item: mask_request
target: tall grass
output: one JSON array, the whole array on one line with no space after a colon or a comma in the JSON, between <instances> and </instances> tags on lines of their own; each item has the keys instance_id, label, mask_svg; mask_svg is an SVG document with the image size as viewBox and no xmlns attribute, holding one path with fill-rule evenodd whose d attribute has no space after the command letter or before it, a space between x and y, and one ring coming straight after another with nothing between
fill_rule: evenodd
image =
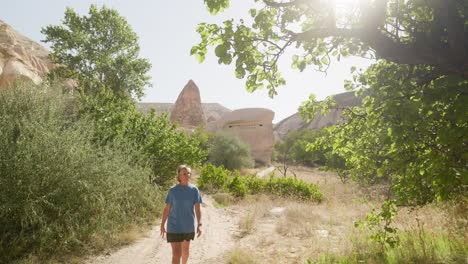
<instances>
[{"instance_id":1,"label":"tall grass","mask_svg":"<svg viewBox=\"0 0 468 264\"><path fill-rule=\"evenodd\" d=\"M225 263L230 264L257 264L262 263L254 253L250 252L250 251L239 248L235 248L226 255Z\"/></svg>"},{"instance_id":2,"label":"tall grass","mask_svg":"<svg viewBox=\"0 0 468 264\"><path fill-rule=\"evenodd\" d=\"M322 264L329 263L385 263L389 264L410 263L419 263L423 264L434 263L467 263L468 257L468 252L466 226L466 201L451 202L447 205L437 205L446 207L445 217L449 218L438 223L425 226L422 221L416 218L416 225L404 231L398 232L398 236L399 244L394 247L387 247L382 248L377 242L370 240L365 232L354 235L352 239L352 246L349 252L341 255L335 254L324 254L314 260L308 260L308 263L318 263ZM457 211L455 211L462 208L463 214ZM428 208L426 214L431 212Z\"/></svg>"},{"instance_id":3,"label":"tall grass","mask_svg":"<svg viewBox=\"0 0 468 264\"><path fill-rule=\"evenodd\" d=\"M46 259L57 252L62 254L82 252L90 249L90 243L99 239L102 244L111 243L119 231L131 224L140 224L150 221L160 210L160 192L146 182L151 172L149 168L135 166L131 164L126 155L117 150L123 148L99 147L93 144L91 138L93 124L85 118L78 119L69 108L73 101L60 94L57 89L44 86L20 85L0 91L0 263L7 262L29 255L34 255L41 259Z\"/></svg>"},{"instance_id":4,"label":"tall grass","mask_svg":"<svg viewBox=\"0 0 468 264\"><path fill-rule=\"evenodd\" d=\"M464 240L460 236L454 237L449 237L444 234L438 234L426 231L422 238L419 236L418 231L412 231L399 234L401 244L394 248L387 248L384 252L380 251L379 246L374 242L367 240L353 241L353 248L351 253L347 255L325 254L314 260L308 260L308 263L313 264L344 263L342 264L355 263L384 263L388 264L411 263L429 264L432 263L466 263L468 256L468 250Z\"/></svg>"}]
</instances>

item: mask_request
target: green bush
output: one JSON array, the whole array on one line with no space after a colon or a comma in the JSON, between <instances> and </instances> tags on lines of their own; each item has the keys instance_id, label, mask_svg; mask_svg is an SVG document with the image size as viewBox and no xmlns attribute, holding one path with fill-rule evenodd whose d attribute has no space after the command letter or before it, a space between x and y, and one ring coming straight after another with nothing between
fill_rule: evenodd
<instances>
[{"instance_id":1,"label":"green bush","mask_svg":"<svg viewBox=\"0 0 468 264\"><path fill-rule=\"evenodd\" d=\"M331 149L313 149L308 147L309 143L314 143L317 138L324 134L324 130L319 130L301 129L301 130L289 132L282 141L277 142L275 145L272 159L279 162L290 164L296 164L308 166L323 166L329 164L330 155Z\"/></svg>"},{"instance_id":2,"label":"green bush","mask_svg":"<svg viewBox=\"0 0 468 264\"><path fill-rule=\"evenodd\" d=\"M206 164L202 169L199 177L197 181L197 184L200 189L203 189L211 192L215 192L219 191L228 190L227 186L231 182L229 177L230 171L226 170L221 166L217 167L211 164Z\"/></svg>"},{"instance_id":3,"label":"green bush","mask_svg":"<svg viewBox=\"0 0 468 264\"><path fill-rule=\"evenodd\" d=\"M249 175L244 178L243 179L246 186L249 191L249 192L253 194L262 192L265 189L266 185L266 181L264 180L259 179L257 176L253 175Z\"/></svg>"},{"instance_id":4,"label":"green bush","mask_svg":"<svg viewBox=\"0 0 468 264\"><path fill-rule=\"evenodd\" d=\"M243 197L248 193L252 194L261 193L269 193L285 197L293 197L305 200L311 200L320 201L323 199L323 195L315 184L310 184L294 178L276 177L272 176L268 179L261 179L251 175L244 177L240 176L239 172L237 171L232 172L222 167L218 167L208 164L203 167L198 180L198 185L200 189L208 190L212 192L221 191L228 191L238 197Z\"/></svg>"},{"instance_id":5,"label":"green bush","mask_svg":"<svg viewBox=\"0 0 468 264\"><path fill-rule=\"evenodd\" d=\"M100 147L93 142L93 124L86 117L75 122L67 108L67 99L48 87L37 87L29 85L0 90L0 189L0 262L9 262L20 257L32 254L45 258L53 254L64 254L72 252L82 252L97 236L105 242L112 243L116 232L131 224L141 224L149 221L160 212L162 205L160 191L148 183L147 179L151 172L150 168L133 164L125 154L118 150L126 148L122 146L116 148Z\"/></svg>"},{"instance_id":6,"label":"green bush","mask_svg":"<svg viewBox=\"0 0 468 264\"><path fill-rule=\"evenodd\" d=\"M319 190L318 186L314 184L310 184L298 179L290 177L277 177L271 176L269 180L266 183L265 188L269 193L276 194L280 196L288 196L295 197L306 200L313 200L320 201L323 199L323 195Z\"/></svg>"},{"instance_id":7,"label":"green bush","mask_svg":"<svg viewBox=\"0 0 468 264\"><path fill-rule=\"evenodd\" d=\"M247 188L242 178L239 177L241 176L235 176L230 183L228 187L231 193L236 197L243 197L245 196L247 192Z\"/></svg>"},{"instance_id":8,"label":"green bush","mask_svg":"<svg viewBox=\"0 0 468 264\"><path fill-rule=\"evenodd\" d=\"M209 157L208 161L213 164L217 166L221 166L221 165L230 170L253 167L254 166L254 162L251 157L249 146L243 143L235 136L226 133L218 132L213 135L210 140L210 144L208 157Z\"/></svg>"},{"instance_id":9,"label":"green bush","mask_svg":"<svg viewBox=\"0 0 468 264\"><path fill-rule=\"evenodd\" d=\"M177 129L177 127L170 122L166 115L162 115L158 116L154 111L146 115L144 115L138 112L134 102L129 98L122 98L115 95L109 90L103 89L97 93L95 97L85 96L81 97L82 106L80 111L85 115L89 115L94 122L95 132L94 136L96 141L103 146L116 144L119 145L123 142L132 146L122 151L129 151L135 163L143 165L148 165L152 168L152 173L149 177L149 182L159 185L168 186L174 183L175 179L174 175L175 168L181 164L189 164L193 166L197 166L206 159L207 152L200 148L200 145L205 144L202 137L197 134L192 135L188 135L184 132Z\"/></svg>"}]
</instances>

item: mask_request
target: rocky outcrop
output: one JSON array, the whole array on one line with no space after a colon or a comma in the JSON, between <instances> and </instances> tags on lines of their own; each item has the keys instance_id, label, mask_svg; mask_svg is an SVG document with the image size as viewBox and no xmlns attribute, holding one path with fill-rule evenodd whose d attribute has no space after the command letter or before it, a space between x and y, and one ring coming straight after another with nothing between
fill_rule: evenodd
<instances>
[{"instance_id":1,"label":"rocky outcrop","mask_svg":"<svg viewBox=\"0 0 468 264\"><path fill-rule=\"evenodd\" d=\"M262 108L246 108L244 109L240 109L224 114L218 121L208 123L207 129L213 131L223 131L238 136L241 141L249 145L252 156L257 163L268 164L271 162L271 157L275 141L273 133L273 126L272 121L274 117L274 112L268 109Z\"/></svg>"},{"instance_id":2,"label":"rocky outcrop","mask_svg":"<svg viewBox=\"0 0 468 264\"><path fill-rule=\"evenodd\" d=\"M207 123L213 122L219 119L223 114L233 111L217 103L202 103L201 106L205 116L207 119ZM143 102L138 102L137 105L138 110L143 113L148 113L154 109L158 115L161 114L168 114L169 116L174 106L174 103L165 103Z\"/></svg>"},{"instance_id":3,"label":"rocky outcrop","mask_svg":"<svg viewBox=\"0 0 468 264\"><path fill-rule=\"evenodd\" d=\"M356 106L361 104L361 98L356 96L355 97L355 92L348 92L334 95L334 99L336 103L336 108L331 110L328 114L324 115L317 113L314 118L310 122L306 122L301 118L299 113L296 113L284 119L277 124L274 129L276 138L281 139L285 137L287 133L291 131L295 131L306 128L312 130L319 129L323 127L338 124L342 119L342 114L343 108L352 106Z\"/></svg>"},{"instance_id":4,"label":"rocky outcrop","mask_svg":"<svg viewBox=\"0 0 468 264\"><path fill-rule=\"evenodd\" d=\"M191 128L206 125L206 120L201 104L201 100L199 88L196 85L192 80L189 80L179 95L171 112L170 119L173 123L176 123L183 127L187 128Z\"/></svg>"},{"instance_id":5,"label":"rocky outcrop","mask_svg":"<svg viewBox=\"0 0 468 264\"><path fill-rule=\"evenodd\" d=\"M233 111L225 107L218 103L202 103L202 107L204 111L205 115L207 119L207 123L213 122L219 120L223 115L227 113L232 112Z\"/></svg>"},{"instance_id":6,"label":"rocky outcrop","mask_svg":"<svg viewBox=\"0 0 468 264\"><path fill-rule=\"evenodd\" d=\"M5 86L17 80L27 80L37 84L41 83L43 78L53 66L48 57L49 52L45 48L14 30L11 26L0 20L0 87Z\"/></svg>"}]
</instances>

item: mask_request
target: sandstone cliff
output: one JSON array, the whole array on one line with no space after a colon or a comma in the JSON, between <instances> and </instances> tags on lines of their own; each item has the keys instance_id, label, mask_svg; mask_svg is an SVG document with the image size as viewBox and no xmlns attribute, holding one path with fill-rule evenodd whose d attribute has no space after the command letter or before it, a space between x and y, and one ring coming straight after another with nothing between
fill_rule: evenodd
<instances>
[{"instance_id":1,"label":"sandstone cliff","mask_svg":"<svg viewBox=\"0 0 468 264\"><path fill-rule=\"evenodd\" d=\"M0 20L0 87L5 86L17 80L27 80L37 84L41 83L43 78L53 66L48 57L49 51L37 43L16 31L2 20Z\"/></svg>"},{"instance_id":2,"label":"sandstone cliff","mask_svg":"<svg viewBox=\"0 0 468 264\"><path fill-rule=\"evenodd\" d=\"M277 139L282 139L290 131L295 131L306 128L312 130L319 129L323 127L338 124L342 119L342 110L341 108L345 107L356 106L361 104L361 98L355 96L355 92L346 92L344 93L333 95L336 102L337 108L332 110L325 116L319 113L317 113L311 122L306 122L301 118L299 113L296 113L284 119L275 125L274 129Z\"/></svg>"}]
</instances>

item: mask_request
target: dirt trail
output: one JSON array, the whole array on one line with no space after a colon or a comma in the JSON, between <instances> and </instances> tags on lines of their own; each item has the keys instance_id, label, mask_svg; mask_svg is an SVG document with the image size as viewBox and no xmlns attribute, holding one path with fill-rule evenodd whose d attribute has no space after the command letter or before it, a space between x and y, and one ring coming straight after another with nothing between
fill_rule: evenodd
<instances>
[{"instance_id":1,"label":"dirt trail","mask_svg":"<svg viewBox=\"0 0 468 264\"><path fill-rule=\"evenodd\" d=\"M350 254L350 238L355 230L353 222L358 219L362 219L370 209L370 205L363 195L360 189L349 184L343 184L336 175L312 169L298 167L294 169L297 177L307 182L318 184L326 198L322 203L308 202L265 195L252 196L236 202L225 208L216 208L212 197L204 195L204 201L202 205L203 225L203 235L191 243L189 264L211 264L226 263L232 259L236 263L263 263L284 264L303 263L308 259L314 259L326 252L338 254ZM160 264L171 263L171 246L159 236L159 226L155 226L146 237L139 240L110 254L89 258L84 264L145 264L149 263ZM262 175L266 175L274 169L267 168L259 172L253 172Z\"/></svg>"},{"instance_id":2,"label":"dirt trail","mask_svg":"<svg viewBox=\"0 0 468 264\"><path fill-rule=\"evenodd\" d=\"M214 207L213 200L205 194L202 206L202 216L204 227L210 227L202 230L202 235L191 242L191 254L189 258L189 263L193 264L202 263L222 263L223 255L227 251L234 245L234 235L237 231L237 217L233 217L233 213L228 210ZM152 263L156 264L167 263L171 263L171 256L172 256L170 244L160 237L159 226L154 226L147 237L141 239L130 245L120 249L108 255L104 255L91 258L84 262L87 264L125 264L129 263L136 264L147 264Z\"/></svg>"}]
</instances>

